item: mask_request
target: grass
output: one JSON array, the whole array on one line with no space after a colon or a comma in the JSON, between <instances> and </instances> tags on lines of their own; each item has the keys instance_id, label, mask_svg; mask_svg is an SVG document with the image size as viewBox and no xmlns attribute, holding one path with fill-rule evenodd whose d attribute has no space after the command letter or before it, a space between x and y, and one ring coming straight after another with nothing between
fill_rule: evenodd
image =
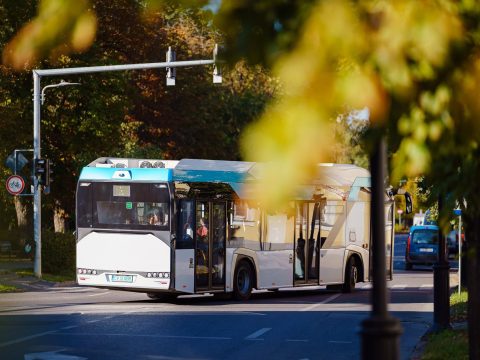
<instances>
[{"instance_id":1,"label":"grass","mask_svg":"<svg viewBox=\"0 0 480 360\"><path fill-rule=\"evenodd\" d=\"M468 360L468 335L466 330L447 330L439 333L429 335L427 344L423 355L421 359L424 360L440 360L444 359L455 360Z\"/></svg>"},{"instance_id":2,"label":"grass","mask_svg":"<svg viewBox=\"0 0 480 360\"><path fill-rule=\"evenodd\" d=\"M451 321L456 322L467 321L467 313L468 291L462 290L460 294L457 291L452 294L450 298L450 307Z\"/></svg>"},{"instance_id":3,"label":"grass","mask_svg":"<svg viewBox=\"0 0 480 360\"><path fill-rule=\"evenodd\" d=\"M74 281L75 279L75 274L73 273L59 274L53 274L43 273L42 276L42 280L43 280L51 282L59 282ZM15 271L16 274L21 277L33 277L34 275L33 270L29 269L21 269Z\"/></svg>"},{"instance_id":4,"label":"grass","mask_svg":"<svg viewBox=\"0 0 480 360\"><path fill-rule=\"evenodd\" d=\"M14 286L7 285L1 284L0 285L0 293L4 293L17 292L22 291L22 290Z\"/></svg>"},{"instance_id":5,"label":"grass","mask_svg":"<svg viewBox=\"0 0 480 360\"><path fill-rule=\"evenodd\" d=\"M446 330L439 333L427 335L427 343L425 347L421 360L440 360L444 359L455 360L467 360L469 356L468 351L468 334L467 330ZM468 293L462 290L460 294L457 292L452 293L450 299L451 321L456 322L467 321L467 309Z\"/></svg>"}]
</instances>

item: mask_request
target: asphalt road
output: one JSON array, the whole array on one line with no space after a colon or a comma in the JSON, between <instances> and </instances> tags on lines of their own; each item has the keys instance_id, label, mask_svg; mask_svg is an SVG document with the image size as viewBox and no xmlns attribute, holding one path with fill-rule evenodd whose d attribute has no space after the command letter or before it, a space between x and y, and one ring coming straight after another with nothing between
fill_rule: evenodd
<instances>
[{"instance_id":1,"label":"asphalt road","mask_svg":"<svg viewBox=\"0 0 480 360\"><path fill-rule=\"evenodd\" d=\"M182 297L168 304L150 300L143 294L77 287L52 288L33 292L0 295L0 359L9 359L171 359L175 360L208 359L360 359L361 343L359 333L361 322L369 316L370 306L371 284L361 283L353 294L333 293L322 288L303 290L256 293L250 301L241 303L210 296ZM390 312L401 321L404 333L401 338L401 359L408 359L419 339L431 325L433 318L432 270L427 267L404 272L402 265L402 241L404 252L405 240L399 237L395 246L395 278L390 283ZM451 271L451 286L456 282L456 273Z\"/></svg>"}]
</instances>

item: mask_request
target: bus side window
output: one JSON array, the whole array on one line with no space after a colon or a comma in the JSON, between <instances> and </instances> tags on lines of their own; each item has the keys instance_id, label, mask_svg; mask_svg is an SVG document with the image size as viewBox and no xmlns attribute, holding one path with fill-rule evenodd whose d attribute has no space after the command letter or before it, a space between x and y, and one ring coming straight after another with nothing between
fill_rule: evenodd
<instances>
[{"instance_id":1,"label":"bus side window","mask_svg":"<svg viewBox=\"0 0 480 360\"><path fill-rule=\"evenodd\" d=\"M194 241L193 243L194 229L194 212L193 201L182 200L178 214L178 225L176 245L176 249L193 249Z\"/></svg>"},{"instance_id":2,"label":"bus side window","mask_svg":"<svg viewBox=\"0 0 480 360\"><path fill-rule=\"evenodd\" d=\"M246 247L255 250L260 250L260 243L261 236L260 231L260 223L261 213L260 208L254 206L244 201L238 201L230 203L229 214L229 234L228 241L233 243L235 247Z\"/></svg>"}]
</instances>

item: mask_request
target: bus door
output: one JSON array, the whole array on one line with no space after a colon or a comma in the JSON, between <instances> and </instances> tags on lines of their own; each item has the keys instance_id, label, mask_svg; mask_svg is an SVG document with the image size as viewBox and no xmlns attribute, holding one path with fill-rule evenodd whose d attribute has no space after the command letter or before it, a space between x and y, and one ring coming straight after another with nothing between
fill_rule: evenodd
<instances>
[{"instance_id":1,"label":"bus door","mask_svg":"<svg viewBox=\"0 0 480 360\"><path fill-rule=\"evenodd\" d=\"M295 239L295 250L294 273L295 285L314 284L319 284L319 271L320 267L319 260L319 253L321 245L320 229L321 223L320 219L321 209L321 202L296 202Z\"/></svg>"},{"instance_id":2,"label":"bus door","mask_svg":"<svg viewBox=\"0 0 480 360\"><path fill-rule=\"evenodd\" d=\"M175 244L175 254L174 258L175 276L174 281L176 290L190 293L194 293L194 266L195 252L194 243L195 215L194 200L185 200L181 199L177 204L178 211L177 228Z\"/></svg>"},{"instance_id":3,"label":"bus door","mask_svg":"<svg viewBox=\"0 0 480 360\"><path fill-rule=\"evenodd\" d=\"M225 258L226 236L226 202L200 201L196 201L196 222L195 235L196 239L195 248L195 285L196 291L224 290L225 286Z\"/></svg>"}]
</instances>

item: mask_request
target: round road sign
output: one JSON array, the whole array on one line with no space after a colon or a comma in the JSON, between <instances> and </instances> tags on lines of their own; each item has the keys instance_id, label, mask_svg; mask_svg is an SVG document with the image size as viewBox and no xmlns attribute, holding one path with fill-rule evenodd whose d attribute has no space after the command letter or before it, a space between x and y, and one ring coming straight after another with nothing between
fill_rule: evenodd
<instances>
[{"instance_id":1,"label":"round road sign","mask_svg":"<svg viewBox=\"0 0 480 360\"><path fill-rule=\"evenodd\" d=\"M18 175L12 175L7 179L6 183L6 187L8 192L13 195L17 195L21 193L24 189L25 185L25 183L22 177Z\"/></svg>"}]
</instances>

